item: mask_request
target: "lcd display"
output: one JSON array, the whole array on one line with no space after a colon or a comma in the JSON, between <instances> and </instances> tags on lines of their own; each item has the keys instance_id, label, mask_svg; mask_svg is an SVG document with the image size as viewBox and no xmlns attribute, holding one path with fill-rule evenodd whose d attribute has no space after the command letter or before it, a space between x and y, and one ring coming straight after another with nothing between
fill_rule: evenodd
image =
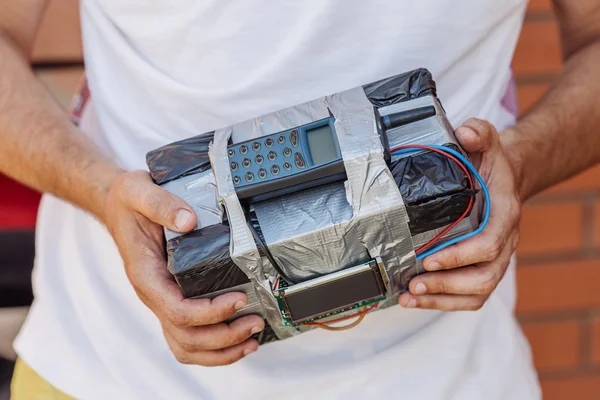
<instances>
[{"instance_id":1,"label":"lcd display","mask_svg":"<svg viewBox=\"0 0 600 400\"><path fill-rule=\"evenodd\" d=\"M314 165L324 164L337 158L337 153L332 131L329 124L306 131L309 148Z\"/></svg>"}]
</instances>

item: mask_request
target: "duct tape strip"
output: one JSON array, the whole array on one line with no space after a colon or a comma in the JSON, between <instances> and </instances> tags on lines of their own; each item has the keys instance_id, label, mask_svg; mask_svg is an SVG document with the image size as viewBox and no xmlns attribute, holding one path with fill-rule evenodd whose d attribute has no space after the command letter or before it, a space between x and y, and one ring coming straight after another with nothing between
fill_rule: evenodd
<instances>
[{"instance_id":1,"label":"duct tape strip","mask_svg":"<svg viewBox=\"0 0 600 400\"><path fill-rule=\"evenodd\" d=\"M233 186L227 151L227 144L232 132L231 128L216 130L213 141L209 146L209 156L217 187L219 201L223 204L226 209L231 233L230 244L230 253L232 260L248 277L253 284L256 295L262 309L262 317L266 319L278 337L282 339L289 337L296 333L294 329L285 326L275 299L270 288L270 283L264 274L262 260L253 237L248 227L244 211L240 203ZM256 305L249 303L247 307L253 307ZM240 310L244 314L244 309Z\"/></svg>"},{"instance_id":2,"label":"duct tape strip","mask_svg":"<svg viewBox=\"0 0 600 400\"><path fill-rule=\"evenodd\" d=\"M399 190L383 157L383 147L377 131L374 109L361 87L325 97L324 102L336 119L335 127L348 179L346 183L346 196L353 210L353 222L357 225L358 233L363 244L368 250L371 257L378 257L382 260L391 283L388 289L388 299L383 306L395 304L395 298L400 286L394 283L394 277L401 275L402 271L414 265L416 261L411 233L408 225L409 219Z\"/></svg>"}]
</instances>

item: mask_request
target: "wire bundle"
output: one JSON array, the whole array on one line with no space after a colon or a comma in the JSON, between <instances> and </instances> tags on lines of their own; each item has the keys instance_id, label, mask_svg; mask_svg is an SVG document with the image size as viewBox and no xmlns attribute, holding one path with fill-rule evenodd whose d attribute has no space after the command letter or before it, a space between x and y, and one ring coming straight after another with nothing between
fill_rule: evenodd
<instances>
[{"instance_id":1,"label":"wire bundle","mask_svg":"<svg viewBox=\"0 0 600 400\"><path fill-rule=\"evenodd\" d=\"M472 178L472 174L479 183L484 194L485 202L485 211L483 221L477 229L469 233L458 236L434 247L436 243L468 216L473 209L474 205L474 197L470 198L467 208L459 218L443 230L428 242L415 251L417 260L421 260L428 256L449 246L479 234L488 224L490 212L490 198L488 189L483 179L472 164L460 153L450 148L436 145L423 145L411 144L394 148L390 151L392 155L400 155L409 154L425 150L433 151L446 157L457 163L466 175L469 182L469 189L474 190L475 186ZM357 313L322 323L315 322L306 324L305 325L318 327L322 329L339 331L352 328L361 323L367 313L376 307L379 303L376 303L371 306ZM350 319L355 317L359 317L355 321L347 325L339 327L333 327L328 324Z\"/></svg>"},{"instance_id":2,"label":"wire bundle","mask_svg":"<svg viewBox=\"0 0 600 400\"><path fill-rule=\"evenodd\" d=\"M481 187L484 194L485 202L485 211L483 220L479 227L473 231L454 238L434 247L430 248L465 218L469 215L474 205L474 200L472 196L467 208L463 214L454 222L423 246L416 250L416 259L420 260L451 245L479 234L488 224L490 212L490 198L488 189L483 179L472 164L460 153L450 148L436 145L424 145L412 144L394 148L390 151L392 155L400 155L409 154L424 150L432 151L445 156L457 163L460 168L465 172L469 181L470 189L475 189L475 187L469 171L474 175Z\"/></svg>"},{"instance_id":3,"label":"wire bundle","mask_svg":"<svg viewBox=\"0 0 600 400\"><path fill-rule=\"evenodd\" d=\"M411 144L394 148L389 151L393 155L401 155L410 154L425 150L431 151L443 155L456 163L466 175L469 183L469 189L474 192L475 186L472 176L477 180L484 194L485 204L485 210L482 222L476 230L456 237L436 246L433 246L472 212L474 205L474 200L473 195L469 200L467 207L461 216L424 245L419 248L415 251L417 260L421 260L430 255L458 242L465 240L478 234L487 226L490 214L490 196L486 185L483 179L472 164L460 153L450 148L436 145L425 145ZM356 326L362 321L367 313L376 307L380 303L376 303L368 307L364 307L360 312L324 322L318 322L306 323L303 325L317 327L323 329L335 331L347 330ZM339 327L333 327L328 324L335 323L354 318L358 317L355 321L347 325ZM277 265L267 249L265 252L273 264ZM280 278L278 277L274 283L273 290L277 290ZM280 268L276 268L282 277L287 280ZM259 235L254 231L255 239Z\"/></svg>"}]
</instances>

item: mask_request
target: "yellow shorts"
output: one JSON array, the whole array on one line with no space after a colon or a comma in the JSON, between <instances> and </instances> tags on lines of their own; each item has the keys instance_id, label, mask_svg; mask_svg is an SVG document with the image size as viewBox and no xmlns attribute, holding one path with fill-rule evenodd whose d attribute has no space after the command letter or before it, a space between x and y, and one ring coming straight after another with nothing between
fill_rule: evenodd
<instances>
[{"instance_id":1,"label":"yellow shorts","mask_svg":"<svg viewBox=\"0 0 600 400\"><path fill-rule=\"evenodd\" d=\"M55 388L41 377L26 364L22 360L18 359L15 368L11 384L11 400L74 400L74 399Z\"/></svg>"}]
</instances>

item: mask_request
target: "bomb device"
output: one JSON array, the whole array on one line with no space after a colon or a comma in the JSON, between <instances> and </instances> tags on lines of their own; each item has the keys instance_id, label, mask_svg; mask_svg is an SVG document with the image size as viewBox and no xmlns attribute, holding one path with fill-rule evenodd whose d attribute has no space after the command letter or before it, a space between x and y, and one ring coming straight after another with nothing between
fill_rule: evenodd
<instances>
[{"instance_id":1,"label":"bomb device","mask_svg":"<svg viewBox=\"0 0 600 400\"><path fill-rule=\"evenodd\" d=\"M197 213L198 226L185 236L166 230L168 266L186 297L215 297L224 293L238 291L248 294L249 304L231 319L250 314L259 314L265 319L266 329L257 336L260 343L284 339L314 328L334 330L347 329L361 322L367 313L396 303L396 295L407 289L409 280L422 271L422 259L437 250L476 234L484 228L489 214L489 199L485 185L458 144L436 93L434 80L427 70L419 69L375 82L164 146L148 153L147 160L151 175L156 183L187 201Z\"/></svg>"}]
</instances>

